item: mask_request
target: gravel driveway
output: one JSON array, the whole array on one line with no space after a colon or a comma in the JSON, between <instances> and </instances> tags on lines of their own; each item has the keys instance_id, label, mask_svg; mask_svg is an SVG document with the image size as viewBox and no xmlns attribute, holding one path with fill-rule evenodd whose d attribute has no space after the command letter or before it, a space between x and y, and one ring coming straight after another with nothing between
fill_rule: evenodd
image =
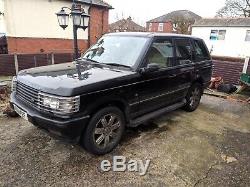
<instances>
[{"instance_id":1,"label":"gravel driveway","mask_svg":"<svg viewBox=\"0 0 250 187\"><path fill-rule=\"evenodd\" d=\"M50 137L47 133L33 126L27 122L19 118L0 118L0 186L73 186L102 186L204 186L250 186L250 106L209 96L204 96L201 104L198 110L192 113L187 113L181 110L170 113L157 120L134 129L128 129L120 146L111 153L104 156L94 156L88 153L79 146L70 144ZM129 172L102 172L100 168L101 161L105 159L112 161L113 156L121 156L125 156L129 159L142 160L150 159L151 161L148 172L145 176L141 176L137 173Z\"/></svg>"}]
</instances>

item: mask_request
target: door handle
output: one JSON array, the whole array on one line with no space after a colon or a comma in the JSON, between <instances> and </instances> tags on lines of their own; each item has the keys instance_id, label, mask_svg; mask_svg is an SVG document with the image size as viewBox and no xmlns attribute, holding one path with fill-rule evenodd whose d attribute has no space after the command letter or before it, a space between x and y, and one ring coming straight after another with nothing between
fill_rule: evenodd
<instances>
[{"instance_id":1,"label":"door handle","mask_svg":"<svg viewBox=\"0 0 250 187\"><path fill-rule=\"evenodd\" d=\"M173 78L177 76L176 74L172 74L168 75L168 78Z\"/></svg>"}]
</instances>

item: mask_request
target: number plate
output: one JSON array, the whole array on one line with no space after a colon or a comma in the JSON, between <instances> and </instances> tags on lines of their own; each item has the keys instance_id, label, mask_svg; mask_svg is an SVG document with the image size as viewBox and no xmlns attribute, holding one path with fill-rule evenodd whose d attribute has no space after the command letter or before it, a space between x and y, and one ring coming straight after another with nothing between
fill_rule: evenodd
<instances>
[{"instance_id":1,"label":"number plate","mask_svg":"<svg viewBox=\"0 0 250 187\"><path fill-rule=\"evenodd\" d=\"M28 120L28 117L26 112L25 112L21 109L15 105L14 104L14 109L18 115L20 115L23 119Z\"/></svg>"}]
</instances>

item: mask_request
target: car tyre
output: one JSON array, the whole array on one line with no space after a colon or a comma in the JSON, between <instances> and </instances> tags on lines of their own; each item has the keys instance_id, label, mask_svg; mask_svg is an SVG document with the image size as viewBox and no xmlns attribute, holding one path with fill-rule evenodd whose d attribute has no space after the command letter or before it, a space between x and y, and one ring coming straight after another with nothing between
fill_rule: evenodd
<instances>
[{"instance_id":1,"label":"car tyre","mask_svg":"<svg viewBox=\"0 0 250 187\"><path fill-rule=\"evenodd\" d=\"M184 110L188 112L192 112L196 110L198 107L199 106L202 94L202 88L201 84L197 83L196 83L192 85L188 91L188 92L186 96L186 104L183 108Z\"/></svg>"},{"instance_id":2,"label":"car tyre","mask_svg":"<svg viewBox=\"0 0 250 187\"><path fill-rule=\"evenodd\" d=\"M124 132L125 126L125 121L124 116L121 110L116 107L107 107L102 109L95 114L94 114L85 130L83 134L83 138L81 139L81 143L86 150L93 154L99 155L103 155L112 151L119 143L121 139Z\"/></svg>"}]
</instances>

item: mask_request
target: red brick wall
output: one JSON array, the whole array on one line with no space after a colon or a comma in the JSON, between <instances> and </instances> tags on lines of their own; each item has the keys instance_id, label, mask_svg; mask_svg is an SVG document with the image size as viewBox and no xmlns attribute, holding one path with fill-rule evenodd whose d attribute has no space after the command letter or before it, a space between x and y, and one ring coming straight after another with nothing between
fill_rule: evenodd
<instances>
[{"instance_id":1,"label":"red brick wall","mask_svg":"<svg viewBox=\"0 0 250 187\"><path fill-rule=\"evenodd\" d=\"M72 53L73 51L73 40L69 39L59 39L39 38L23 38L11 37L7 37L9 54L18 53L40 53L61 52L65 52ZM87 49L88 44L86 40L79 40L78 42L79 50L83 51Z\"/></svg>"},{"instance_id":2,"label":"red brick wall","mask_svg":"<svg viewBox=\"0 0 250 187\"><path fill-rule=\"evenodd\" d=\"M7 37L8 47L9 54L18 53L41 53L42 50L44 54L45 53L48 53L53 52L58 53L63 52L72 53L73 51L73 40L69 39L61 39L39 38L29 38L11 37ZM93 44L104 34L108 32L108 22L109 10L106 8L96 7L92 6L90 10L91 19L90 20L90 44L87 40L78 40L79 44L78 44L80 52L83 52L88 48L89 44L92 45Z\"/></svg>"},{"instance_id":3,"label":"red brick wall","mask_svg":"<svg viewBox=\"0 0 250 187\"><path fill-rule=\"evenodd\" d=\"M165 22L167 23L163 23L163 31L162 32L168 33L172 33L173 27L172 28L172 23L170 22ZM159 32L158 29L159 23L152 23L151 31L149 31L149 24L151 23L147 23L147 31L152 32Z\"/></svg>"},{"instance_id":4,"label":"red brick wall","mask_svg":"<svg viewBox=\"0 0 250 187\"><path fill-rule=\"evenodd\" d=\"M94 44L102 35L108 32L108 21L109 13L108 9L106 9L98 7L91 7L90 10L90 16L91 14L90 23L90 45Z\"/></svg>"}]
</instances>

